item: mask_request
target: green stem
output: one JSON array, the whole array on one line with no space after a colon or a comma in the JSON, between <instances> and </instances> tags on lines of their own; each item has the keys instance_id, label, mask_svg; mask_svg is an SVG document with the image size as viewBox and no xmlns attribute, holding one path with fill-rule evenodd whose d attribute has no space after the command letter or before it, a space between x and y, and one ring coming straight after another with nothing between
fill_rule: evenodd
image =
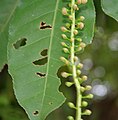
<instances>
[{"instance_id":1,"label":"green stem","mask_svg":"<svg viewBox=\"0 0 118 120\"><path fill-rule=\"evenodd\" d=\"M73 7L75 3L75 0L72 0L72 4L70 5L72 5L71 9L71 13L73 20L72 18L71 32L71 36L72 43L71 50L71 56L72 70L73 78L75 85L77 94L76 107L77 108L76 113L76 120L81 120L81 95L80 88L80 84L77 78L76 67L74 60L75 53L74 55L75 52L74 47L75 47L75 43L73 39L72 41L73 38L74 40L74 36L75 24L75 9L74 11Z\"/></svg>"}]
</instances>

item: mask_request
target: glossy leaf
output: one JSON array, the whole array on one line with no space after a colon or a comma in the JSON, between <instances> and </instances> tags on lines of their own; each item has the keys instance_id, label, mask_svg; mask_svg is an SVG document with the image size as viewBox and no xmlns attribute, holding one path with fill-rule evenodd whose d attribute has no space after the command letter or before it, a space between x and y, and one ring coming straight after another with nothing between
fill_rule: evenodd
<instances>
[{"instance_id":1,"label":"glossy leaf","mask_svg":"<svg viewBox=\"0 0 118 120\"><path fill-rule=\"evenodd\" d=\"M0 70L3 66L3 65L7 63L7 50L8 36L8 26L11 16L12 16L17 5L17 2L19 1L13 0L0 0Z\"/></svg>"},{"instance_id":2,"label":"glossy leaf","mask_svg":"<svg viewBox=\"0 0 118 120\"><path fill-rule=\"evenodd\" d=\"M101 2L102 8L105 13L113 18L117 21L118 21L118 1L116 0L108 0L110 1L105 0L101 0Z\"/></svg>"}]
</instances>

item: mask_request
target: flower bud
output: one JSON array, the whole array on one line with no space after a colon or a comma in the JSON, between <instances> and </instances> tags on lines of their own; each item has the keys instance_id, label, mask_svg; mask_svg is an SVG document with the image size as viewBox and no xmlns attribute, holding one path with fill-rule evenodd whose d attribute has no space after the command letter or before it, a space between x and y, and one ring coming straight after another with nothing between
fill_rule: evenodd
<instances>
[{"instance_id":1,"label":"flower bud","mask_svg":"<svg viewBox=\"0 0 118 120\"><path fill-rule=\"evenodd\" d=\"M85 90L91 90L93 88L89 85L88 84L85 88Z\"/></svg>"},{"instance_id":2,"label":"flower bud","mask_svg":"<svg viewBox=\"0 0 118 120\"><path fill-rule=\"evenodd\" d=\"M90 95L82 96L82 98L92 99L93 98L93 94L88 94Z\"/></svg>"},{"instance_id":3,"label":"flower bud","mask_svg":"<svg viewBox=\"0 0 118 120\"><path fill-rule=\"evenodd\" d=\"M89 1L87 0L81 0L82 5L83 4L85 4Z\"/></svg>"},{"instance_id":4,"label":"flower bud","mask_svg":"<svg viewBox=\"0 0 118 120\"><path fill-rule=\"evenodd\" d=\"M71 38L70 41L73 42L74 42L74 38Z\"/></svg>"},{"instance_id":5,"label":"flower bud","mask_svg":"<svg viewBox=\"0 0 118 120\"><path fill-rule=\"evenodd\" d=\"M72 20L73 20L73 19L72 15L69 15L69 19Z\"/></svg>"},{"instance_id":6,"label":"flower bud","mask_svg":"<svg viewBox=\"0 0 118 120\"><path fill-rule=\"evenodd\" d=\"M66 64L67 65L69 65L69 61L65 58L64 57L60 57L60 60Z\"/></svg>"},{"instance_id":7,"label":"flower bud","mask_svg":"<svg viewBox=\"0 0 118 120\"><path fill-rule=\"evenodd\" d=\"M67 5L70 7L72 7L72 4L70 3Z\"/></svg>"},{"instance_id":8,"label":"flower bud","mask_svg":"<svg viewBox=\"0 0 118 120\"><path fill-rule=\"evenodd\" d=\"M87 76L83 75L85 76L82 76L82 80L85 81L87 80Z\"/></svg>"},{"instance_id":9,"label":"flower bud","mask_svg":"<svg viewBox=\"0 0 118 120\"><path fill-rule=\"evenodd\" d=\"M78 6L77 6L75 3L73 7L74 9L75 10L79 10Z\"/></svg>"},{"instance_id":10,"label":"flower bud","mask_svg":"<svg viewBox=\"0 0 118 120\"><path fill-rule=\"evenodd\" d=\"M81 0L77 0L77 4L81 4Z\"/></svg>"},{"instance_id":11,"label":"flower bud","mask_svg":"<svg viewBox=\"0 0 118 120\"><path fill-rule=\"evenodd\" d=\"M74 34L77 35L78 34L78 30L74 30Z\"/></svg>"},{"instance_id":12,"label":"flower bud","mask_svg":"<svg viewBox=\"0 0 118 120\"><path fill-rule=\"evenodd\" d=\"M93 98L93 94L90 94L86 97L92 99Z\"/></svg>"},{"instance_id":13,"label":"flower bud","mask_svg":"<svg viewBox=\"0 0 118 120\"><path fill-rule=\"evenodd\" d=\"M77 26L78 28L83 29L84 27L84 23L80 22L77 24Z\"/></svg>"},{"instance_id":14,"label":"flower bud","mask_svg":"<svg viewBox=\"0 0 118 120\"><path fill-rule=\"evenodd\" d=\"M83 68L83 64L81 63L80 62L77 66L77 68L82 69Z\"/></svg>"},{"instance_id":15,"label":"flower bud","mask_svg":"<svg viewBox=\"0 0 118 120\"><path fill-rule=\"evenodd\" d=\"M88 110L86 110L81 114L84 115L91 115L92 112L91 111L87 109Z\"/></svg>"},{"instance_id":16,"label":"flower bud","mask_svg":"<svg viewBox=\"0 0 118 120\"><path fill-rule=\"evenodd\" d=\"M86 101L82 101L82 107L84 107L88 106L88 103Z\"/></svg>"},{"instance_id":17,"label":"flower bud","mask_svg":"<svg viewBox=\"0 0 118 120\"><path fill-rule=\"evenodd\" d=\"M61 28L62 32L67 32L68 31L63 25Z\"/></svg>"},{"instance_id":18,"label":"flower bud","mask_svg":"<svg viewBox=\"0 0 118 120\"><path fill-rule=\"evenodd\" d=\"M77 56L74 56L74 61L77 62L79 60Z\"/></svg>"},{"instance_id":19,"label":"flower bud","mask_svg":"<svg viewBox=\"0 0 118 120\"><path fill-rule=\"evenodd\" d=\"M72 102L68 102L68 106L71 108L75 108L73 109L77 108L75 106Z\"/></svg>"},{"instance_id":20,"label":"flower bud","mask_svg":"<svg viewBox=\"0 0 118 120\"><path fill-rule=\"evenodd\" d=\"M71 82L67 82L64 84L68 87L70 87L75 83Z\"/></svg>"},{"instance_id":21,"label":"flower bud","mask_svg":"<svg viewBox=\"0 0 118 120\"><path fill-rule=\"evenodd\" d=\"M78 43L79 42L82 42L82 39L81 38L77 38Z\"/></svg>"},{"instance_id":22,"label":"flower bud","mask_svg":"<svg viewBox=\"0 0 118 120\"><path fill-rule=\"evenodd\" d=\"M66 72L62 72L61 75L62 77L66 78L70 76L70 74Z\"/></svg>"},{"instance_id":23,"label":"flower bud","mask_svg":"<svg viewBox=\"0 0 118 120\"><path fill-rule=\"evenodd\" d=\"M81 73L81 71L79 70L77 70L77 75L80 75Z\"/></svg>"},{"instance_id":24,"label":"flower bud","mask_svg":"<svg viewBox=\"0 0 118 120\"><path fill-rule=\"evenodd\" d=\"M66 43L65 42L61 42L61 45L65 47L68 47Z\"/></svg>"},{"instance_id":25,"label":"flower bud","mask_svg":"<svg viewBox=\"0 0 118 120\"><path fill-rule=\"evenodd\" d=\"M85 90L85 88L84 87L80 87L81 92L84 92Z\"/></svg>"},{"instance_id":26,"label":"flower bud","mask_svg":"<svg viewBox=\"0 0 118 120\"><path fill-rule=\"evenodd\" d=\"M63 50L65 53L69 53L69 50L67 48L63 48Z\"/></svg>"},{"instance_id":27,"label":"flower bud","mask_svg":"<svg viewBox=\"0 0 118 120\"><path fill-rule=\"evenodd\" d=\"M70 23L66 23L66 27L69 28L70 28Z\"/></svg>"},{"instance_id":28,"label":"flower bud","mask_svg":"<svg viewBox=\"0 0 118 120\"><path fill-rule=\"evenodd\" d=\"M86 46L86 44L82 42L81 42L79 46L83 48L87 47Z\"/></svg>"},{"instance_id":29,"label":"flower bud","mask_svg":"<svg viewBox=\"0 0 118 120\"><path fill-rule=\"evenodd\" d=\"M65 39L67 39L67 36L64 34L62 34L62 38Z\"/></svg>"},{"instance_id":30,"label":"flower bud","mask_svg":"<svg viewBox=\"0 0 118 120\"><path fill-rule=\"evenodd\" d=\"M63 15L67 15L68 13L67 12L67 8L63 7L62 9L62 13Z\"/></svg>"},{"instance_id":31,"label":"flower bud","mask_svg":"<svg viewBox=\"0 0 118 120\"><path fill-rule=\"evenodd\" d=\"M83 48L82 47L78 47L77 50L79 53Z\"/></svg>"},{"instance_id":32,"label":"flower bud","mask_svg":"<svg viewBox=\"0 0 118 120\"><path fill-rule=\"evenodd\" d=\"M85 19L85 17L84 16L80 16L80 21L84 21Z\"/></svg>"},{"instance_id":33,"label":"flower bud","mask_svg":"<svg viewBox=\"0 0 118 120\"><path fill-rule=\"evenodd\" d=\"M74 120L74 117L70 116L68 116L67 119L70 120Z\"/></svg>"}]
</instances>

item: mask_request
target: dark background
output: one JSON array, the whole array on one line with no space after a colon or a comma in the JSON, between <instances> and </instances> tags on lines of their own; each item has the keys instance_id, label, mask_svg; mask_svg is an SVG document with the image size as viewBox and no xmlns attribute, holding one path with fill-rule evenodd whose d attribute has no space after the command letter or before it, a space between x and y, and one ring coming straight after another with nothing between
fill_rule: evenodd
<instances>
[{"instance_id":1,"label":"dark background","mask_svg":"<svg viewBox=\"0 0 118 120\"><path fill-rule=\"evenodd\" d=\"M96 9L96 13L97 19L96 17L95 35L92 44L87 46L85 49L84 53L80 54L79 57L84 65L83 71L82 73L87 75L88 76L88 80L85 84L89 84L93 87L91 91L94 95L94 99L90 100L88 100L89 104L88 108L92 110L92 115L90 116L84 117L85 120L118 120L118 24L115 20L108 16L104 14L101 8L99 0L94 0L95 5ZM28 120L27 116L23 109L19 106L15 97L14 96L12 85L12 80L10 76L7 71L8 67L6 64L3 69L0 73L0 120ZM64 85L64 80L63 83L60 87L60 89L68 99L65 104L64 104L58 109L53 112L48 116L46 120L65 120L68 115L74 115L75 111L69 108L68 109L67 102L70 101L75 101L75 89L74 87L68 88Z\"/></svg>"}]
</instances>

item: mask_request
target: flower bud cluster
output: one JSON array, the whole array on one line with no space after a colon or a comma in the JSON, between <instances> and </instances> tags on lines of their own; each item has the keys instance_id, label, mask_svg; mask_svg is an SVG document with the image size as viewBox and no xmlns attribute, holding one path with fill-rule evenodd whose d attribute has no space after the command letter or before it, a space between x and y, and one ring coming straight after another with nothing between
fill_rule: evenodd
<instances>
[{"instance_id":1,"label":"flower bud cluster","mask_svg":"<svg viewBox=\"0 0 118 120\"><path fill-rule=\"evenodd\" d=\"M71 0L71 4L70 2L67 8L65 7L62 8L62 14L67 17L69 22L65 24L65 25L61 27L62 35L62 39L63 37L64 42L61 42L61 44L63 47L63 52L69 56L70 58L70 60L69 60L64 57L62 57L60 58L62 62L63 62L69 67L70 71L70 73L66 72L62 72L61 74L63 78L67 78L71 76L73 79L74 80L70 82L70 81L65 82L65 85L68 87L72 87L70 86L75 85L76 89L78 89L80 95L78 96L80 97L79 101L80 105L79 106L74 104L75 103L69 102L68 101L68 106L71 108L75 109L76 111L80 111L77 109L82 109L82 107L87 107L88 105L88 101L87 103L86 99L90 99L94 97L93 96L92 94L84 95L83 93L91 89L91 86L87 85L86 86L82 86L82 83L87 80L87 76L83 75L82 76L81 69L83 68L83 64L81 63L80 62L78 57L76 53L81 51L82 50L86 47L86 45L83 41L81 37L77 37L79 36L79 32L83 30L85 26L84 22L85 18L83 15L79 16L79 18L76 18L76 11L79 11L81 7L79 6L82 4L86 4L87 2L87 0L76 0L75 4L73 1L74 0ZM90 115L91 113L91 111L87 109L80 114L82 115ZM74 120L74 117L72 116L67 116L68 120ZM77 87L77 83L79 83L80 88ZM76 22L73 22L74 21Z\"/></svg>"}]
</instances>

